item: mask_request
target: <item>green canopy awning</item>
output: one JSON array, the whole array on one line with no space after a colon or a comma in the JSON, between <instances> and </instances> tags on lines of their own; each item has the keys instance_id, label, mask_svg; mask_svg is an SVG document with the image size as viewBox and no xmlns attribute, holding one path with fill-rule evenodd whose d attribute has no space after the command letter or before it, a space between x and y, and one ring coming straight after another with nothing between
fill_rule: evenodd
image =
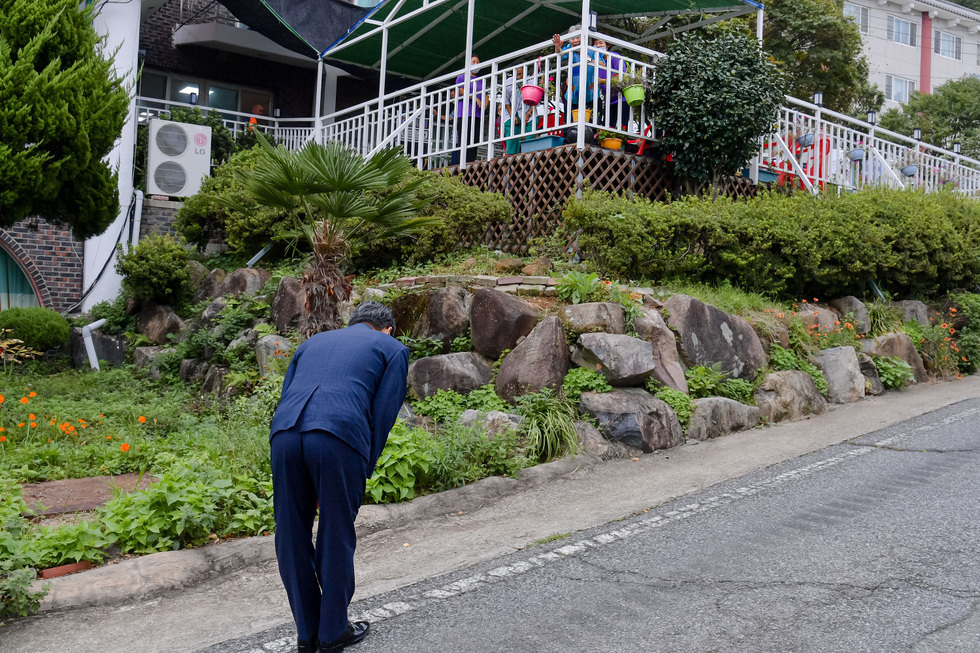
<instances>
[{"instance_id":1,"label":"green canopy awning","mask_svg":"<svg viewBox=\"0 0 980 653\"><path fill-rule=\"evenodd\" d=\"M377 69L381 67L383 32L387 26L388 47L387 73L409 78L428 79L464 66L466 48L468 0L384 0L335 43L322 51L321 58L332 63ZM506 55L549 39L554 33L563 33L581 21L582 0L475 0L474 11L473 51L484 60ZM597 14L599 31L603 31L603 21L622 17L651 17L701 13L739 15L763 9L763 5L753 0L592 0L590 9Z\"/></svg>"}]
</instances>

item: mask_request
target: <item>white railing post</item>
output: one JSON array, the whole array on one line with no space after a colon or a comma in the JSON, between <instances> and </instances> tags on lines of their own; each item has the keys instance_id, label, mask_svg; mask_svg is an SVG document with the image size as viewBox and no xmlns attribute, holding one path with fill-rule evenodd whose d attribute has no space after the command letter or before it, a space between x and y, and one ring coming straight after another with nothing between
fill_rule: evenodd
<instances>
[{"instance_id":1,"label":"white railing post","mask_svg":"<svg viewBox=\"0 0 980 653\"><path fill-rule=\"evenodd\" d=\"M581 40L580 40L578 73L579 81L578 95L576 102L578 106L577 135L576 147L580 150L585 147L585 132L587 111L586 90L588 72L590 68L588 61L589 30L591 9L589 0L582 0ZM574 78L574 70L573 55L570 51L569 59L573 66L570 71L571 76L570 81ZM571 97L571 88L568 95Z\"/></svg>"}]
</instances>

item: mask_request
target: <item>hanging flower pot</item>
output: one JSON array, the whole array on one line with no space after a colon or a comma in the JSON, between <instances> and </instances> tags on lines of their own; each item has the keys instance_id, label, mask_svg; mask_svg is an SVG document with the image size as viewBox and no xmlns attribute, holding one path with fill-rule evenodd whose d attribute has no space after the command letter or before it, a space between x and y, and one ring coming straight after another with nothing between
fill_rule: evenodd
<instances>
[{"instance_id":1,"label":"hanging flower pot","mask_svg":"<svg viewBox=\"0 0 980 653\"><path fill-rule=\"evenodd\" d=\"M529 84L521 87L523 103L530 106L537 106L542 100L544 96L544 88L533 84Z\"/></svg>"},{"instance_id":2,"label":"hanging flower pot","mask_svg":"<svg viewBox=\"0 0 980 653\"><path fill-rule=\"evenodd\" d=\"M627 104L632 107L636 107L642 105L645 99L645 87L641 84L634 84L621 89L621 92Z\"/></svg>"},{"instance_id":3,"label":"hanging flower pot","mask_svg":"<svg viewBox=\"0 0 980 653\"><path fill-rule=\"evenodd\" d=\"M575 108L572 112L572 122L578 122L579 118L579 110ZM586 118L586 122L591 121L592 115L592 109L586 109L585 112Z\"/></svg>"},{"instance_id":4,"label":"hanging flower pot","mask_svg":"<svg viewBox=\"0 0 980 653\"><path fill-rule=\"evenodd\" d=\"M861 148L851 149L848 155L851 161L856 162L864 160L866 153L865 149Z\"/></svg>"},{"instance_id":5,"label":"hanging flower pot","mask_svg":"<svg viewBox=\"0 0 980 653\"><path fill-rule=\"evenodd\" d=\"M815 135L812 133L807 133L800 136L796 139L797 145L802 148L806 148L810 147L814 144L815 140Z\"/></svg>"},{"instance_id":6,"label":"hanging flower pot","mask_svg":"<svg viewBox=\"0 0 980 653\"><path fill-rule=\"evenodd\" d=\"M915 176L918 172L918 165L916 164L905 165L902 169L901 167L901 172L904 176L909 177Z\"/></svg>"}]
</instances>

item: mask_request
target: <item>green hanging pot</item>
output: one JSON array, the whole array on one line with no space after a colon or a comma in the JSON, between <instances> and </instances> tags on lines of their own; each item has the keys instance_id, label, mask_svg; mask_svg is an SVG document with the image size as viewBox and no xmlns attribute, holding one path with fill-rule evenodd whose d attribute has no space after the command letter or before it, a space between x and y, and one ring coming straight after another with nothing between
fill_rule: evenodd
<instances>
[{"instance_id":1,"label":"green hanging pot","mask_svg":"<svg viewBox=\"0 0 980 653\"><path fill-rule=\"evenodd\" d=\"M628 105L634 107L642 105L645 98L645 90L643 84L638 84L624 87L621 92Z\"/></svg>"}]
</instances>

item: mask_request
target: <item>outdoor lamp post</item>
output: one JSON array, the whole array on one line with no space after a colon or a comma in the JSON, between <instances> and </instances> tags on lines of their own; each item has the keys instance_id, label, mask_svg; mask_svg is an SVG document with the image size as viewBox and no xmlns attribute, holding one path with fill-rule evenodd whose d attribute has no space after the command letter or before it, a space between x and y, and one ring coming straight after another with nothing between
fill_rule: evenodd
<instances>
[{"instance_id":1,"label":"outdoor lamp post","mask_svg":"<svg viewBox=\"0 0 980 653\"><path fill-rule=\"evenodd\" d=\"M953 143L953 152L958 155L961 154L961 143L958 141Z\"/></svg>"},{"instance_id":2,"label":"outdoor lamp post","mask_svg":"<svg viewBox=\"0 0 980 653\"><path fill-rule=\"evenodd\" d=\"M189 101L191 105L197 105L198 101L198 94L195 92L191 92L189 95Z\"/></svg>"},{"instance_id":3,"label":"outdoor lamp post","mask_svg":"<svg viewBox=\"0 0 980 653\"><path fill-rule=\"evenodd\" d=\"M813 98L814 104L818 107L823 107L823 92L815 92Z\"/></svg>"},{"instance_id":4,"label":"outdoor lamp post","mask_svg":"<svg viewBox=\"0 0 980 653\"><path fill-rule=\"evenodd\" d=\"M913 138L917 141L921 141L922 139L922 133L921 128L915 128L913 131Z\"/></svg>"},{"instance_id":5,"label":"outdoor lamp post","mask_svg":"<svg viewBox=\"0 0 980 653\"><path fill-rule=\"evenodd\" d=\"M276 118L280 118L280 110L278 107L274 109L274 117Z\"/></svg>"},{"instance_id":6,"label":"outdoor lamp post","mask_svg":"<svg viewBox=\"0 0 980 653\"><path fill-rule=\"evenodd\" d=\"M876 124L877 113L873 110L869 110L867 113L867 122L872 125Z\"/></svg>"}]
</instances>

